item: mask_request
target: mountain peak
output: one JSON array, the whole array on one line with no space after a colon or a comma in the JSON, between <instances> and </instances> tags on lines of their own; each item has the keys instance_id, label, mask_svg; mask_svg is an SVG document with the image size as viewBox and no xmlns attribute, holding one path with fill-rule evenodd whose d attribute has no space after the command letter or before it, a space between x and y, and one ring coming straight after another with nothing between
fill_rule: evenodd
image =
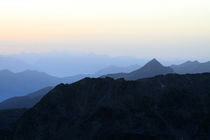
<instances>
[{"instance_id":1,"label":"mountain peak","mask_svg":"<svg viewBox=\"0 0 210 140\"><path fill-rule=\"evenodd\" d=\"M124 78L126 80L135 80L145 78L152 77L158 75L164 75L170 73L174 73L173 69L172 68L163 66L160 62L155 59L153 59L147 63L142 67L136 70L129 73L118 73L110 75L107 76L110 77L111 77L115 79Z\"/></svg>"},{"instance_id":2,"label":"mountain peak","mask_svg":"<svg viewBox=\"0 0 210 140\"><path fill-rule=\"evenodd\" d=\"M153 59L146 64L145 63L145 67L150 66L156 67L157 66L162 66L162 64L154 58L155 59Z\"/></svg>"},{"instance_id":3,"label":"mountain peak","mask_svg":"<svg viewBox=\"0 0 210 140\"><path fill-rule=\"evenodd\" d=\"M150 61L148 62L152 62L159 63L157 60L157 59L154 58Z\"/></svg>"}]
</instances>

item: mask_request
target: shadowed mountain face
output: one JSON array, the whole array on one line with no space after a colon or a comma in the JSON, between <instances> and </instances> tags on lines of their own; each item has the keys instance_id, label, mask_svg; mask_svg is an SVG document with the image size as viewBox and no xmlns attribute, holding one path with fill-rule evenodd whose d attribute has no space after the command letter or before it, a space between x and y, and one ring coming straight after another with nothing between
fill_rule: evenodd
<instances>
[{"instance_id":1,"label":"shadowed mountain face","mask_svg":"<svg viewBox=\"0 0 210 140\"><path fill-rule=\"evenodd\" d=\"M30 94L23 96L16 97L10 98L0 103L0 110L6 109L10 109L25 108L30 108L34 106L35 104L39 102L41 98L51 90L54 88L52 87L48 87L44 88L40 90Z\"/></svg>"},{"instance_id":2,"label":"shadowed mountain face","mask_svg":"<svg viewBox=\"0 0 210 140\"><path fill-rule=\"evenodd\" d=\"M206 73L207 74L181 75L171 74L163 76L157 76L153 78L143 79L136 81L126 81L122 79L116 80L109 78L105 78L91 79L87 78L70 85L64 84L59 85L42 98L40 102L24 114L17 122L13 132L13 140L43 140L47 139L56 140L70 140L117 139L146 139L175 140L179 139L188 140L206 140L210 138L210 112L209 108L210 104L210 74Z\"/></svg>"},{"instance_id":3,"label":"shadowed mountain face","mask_svg":"<svg viewBox=\"0 0 210 140\"><path fill-rule=\"evenodd\" d=\"M20 118L27 109L11 109L7 110L0 110L0 130L3 129L7 128L8 130L11 124L12 126L18 118ZM1 130L0 132L0 140L1 138Z\"/></svg>"},{"instance_id":4,"label":"shadowed mountain face","mask_svg":"<svg viewBox=\"0 0 210 140\"><path fill-rule=\"evenodd\" d=\"M159 63L156 59L153 59L141 68L129 73L125 73L109 74L104 77L110 77L116 79L123 78L127 80L135 80L143 78L153 77L154 76L163 74L164 76L164 74L173 73L173 69L169 67L165 67Z\"/></svg>"},{"instance_id":5,"label":"shadowed mountain face","mask_svg":"<svg viewBox=\"0 0 210 140\"><path fill-rule=\"evenodd\" d=\"M44 88L48 86L54 86L60 83L71 83L79 80L85 77L82 76L84 75L80 75L71 77L60 78L52 76L42 72L32 71L26 71L18 73L14 73L7 70L4 70L0 71L0 95L0 101L1 101L7 98L15 96L21 96L27 93L33 92L42 88Z\"/></svg>"},{"instance_id":6,"label":"shadowed mountain face","mask_svg":"<svg viewBox=\"0 0 210 140\"><path fill-rule=\"evenodd\" d=\"M201 63L197 61L188 61L184 63L179 65L173 65L170 67L174 69L173 70L177 73L181 74L192 73L199 73L210 72L210 61L203 63Z\"/></svg>"},{"instance_id":7,"label":"shadowed mountain face","mask_svg":"<svg viewBox=\"0 0 210 140\"><path fill-rule=\"evenodd\" d=\"M23 114L27 109L10 109L8 110L0 110L0 140L7 140L12 139L12 137L11 133L12 129L10 128L13 128L15 123Z\"/></svg>"}]
</instances>

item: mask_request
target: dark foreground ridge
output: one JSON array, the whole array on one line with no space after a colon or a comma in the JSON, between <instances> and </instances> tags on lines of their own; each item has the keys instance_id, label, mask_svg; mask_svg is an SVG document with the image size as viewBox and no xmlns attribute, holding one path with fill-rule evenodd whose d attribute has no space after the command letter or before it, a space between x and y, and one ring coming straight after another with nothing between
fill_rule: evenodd
<instances>
[{"instance_id":1,"label":"dark foreground ridge","mask_svg":"<svg viewBox=\"0 0 210 140\"><path fill-rule=\"evenodd\" d=\"M22 114L28 109L24 109L24 108L22 109L12 109L4 110L0 110L0 130L6 128L6 129L10 127L16 120L22 116Z\"/></svg>"},{"instance_id":2,"label":"dark foreground ridge","mask_svg":"<svg viewBox=\"0 0 210 140\"><path fill-rule=\"evenodd\" d=\"M68 85L60 84L46 95L42 99L39 103L29 110L17 121L16 126L10 135L15 140L70 140L90 140L97 139L101 140L106 139L117 139L121 140L128 139L154 140L152 139L169 140L208 140L210 136L210 73L203 73L205 74L183 75L170 74L163 76L157 76L153 78L143 79L136 81L126 81L122 79L114 80L110 78L102 78L94 79L86 78L78 82Z\"/></svg>"}]
</instances>

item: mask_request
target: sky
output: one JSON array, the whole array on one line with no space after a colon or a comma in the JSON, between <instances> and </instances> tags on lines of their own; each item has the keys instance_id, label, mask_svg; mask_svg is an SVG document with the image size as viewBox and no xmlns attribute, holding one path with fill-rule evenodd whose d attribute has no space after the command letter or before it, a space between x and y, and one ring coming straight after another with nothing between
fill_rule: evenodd
<instances>
[{"instance_id":1,"label":"sky","mask_svg":"<svg viewBox=\"0 0 210 140\"><path fill-rule=\"evenodd\" d=\"M17 0L0 0L0 54L9 54L25 52L45 52L59 50L104 54L114 56L133 56L142 58L157 57L165 59L189 59L210 60L210 0Z\"/></svg>"}]
</instances>

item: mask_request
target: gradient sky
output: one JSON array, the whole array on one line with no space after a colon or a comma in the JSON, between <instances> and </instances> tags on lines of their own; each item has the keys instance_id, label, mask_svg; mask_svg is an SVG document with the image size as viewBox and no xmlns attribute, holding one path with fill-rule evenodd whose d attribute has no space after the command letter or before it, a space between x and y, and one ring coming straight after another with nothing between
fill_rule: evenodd
<instances>
[{"instance_id":1,"label":"gradient sky","mask_svg":"<svg viewBox=\"0 0 210 140\"><path fill-rule=\"evenodd\" d=\"M205 60L210 59L210 0L0 0L0 54L6 54L24 52L43 52L55 50L63 50L89 52L112 55L112 56L127 55L139 57L181 58L188 59L198 59Z\"/></svg>"}]
</instances>

